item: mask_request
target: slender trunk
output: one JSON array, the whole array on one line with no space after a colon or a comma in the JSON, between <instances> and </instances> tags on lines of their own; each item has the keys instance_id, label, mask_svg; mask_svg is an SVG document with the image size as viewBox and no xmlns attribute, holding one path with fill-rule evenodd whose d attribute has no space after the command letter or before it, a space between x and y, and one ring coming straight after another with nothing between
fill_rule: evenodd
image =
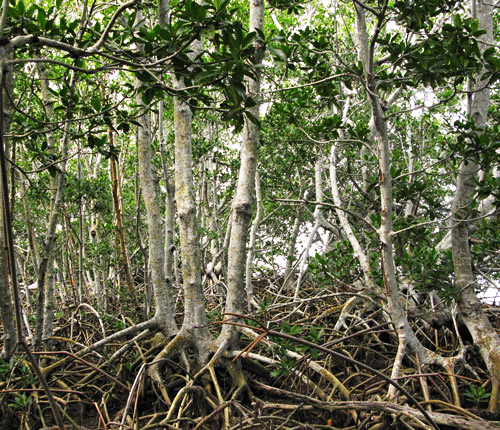
<instances>
[{"instance_id":1,"label":"slender trunk","mask_svg":"<svg viewBox=\"0 0 500 430\"><path fill-rule=\"evenodd\" d=\"M257 309L258 305L254 297L252 281L252 270L256 239L257 233L262 217L263 208L261 186L260 177L257 171L255 178L255 188L257 209L255 217L252 223L250 234L246 264L246 268L245 272L246 280L247 305L249 311Z\"/></svg>"},{"instance_id":2,"label":"slender trunk","mask_svg":"<svg viewBox=\"0 0 500 430\"><path fill-rule=\"evenodd\" d=\"M176 331L174 307L170 287L165 280L164 265L164 233L160 222L161 218L157 178L156 174L153 170L151 144L151 130L149 113L145 111L146 107L142 101L140 93L137 97L137 102L143 111L142 115L138 117L139 126L137 143L138 147L138 168L142 194L146 209L149 244L149 266L155 302L155 317L167 336Z\"/></svg>"},{"instance_id":3,"label":"slender trunk","mask_svg":"<svg viewBox=\"0 0 500 430\"><path fill-rule=\"evenodd\" d=\"M11 357L14 352L16 342L15 309L11 289L9 283L9 271L8 256L7 229L5 214L5 207L3 202L1 211L0 209L0 309L0 315L3 327L3 346L0 354L0 358L7 359ZM1 142L4 146L4 152L8 154L9 148L9 141L6 136L10 130L12 108L9 102L10 98L5 93L0 107L3 111L3 122L2 126L3 136L0 136ZM12 93L13 88L12 73L10 69L0 70L0 83L5 83L5 88L0 88L0 91ZM8 196L1 196L4 203Z\"/></svg>"},{"instance_id":4,"label":"slender trunk","mask_svg":"<svg viewBox=\"0 0 500 430\"><path fill-rule=\"evenodd\" d=\"M122 200L119 172L119 162L117 157L113 154L110 158L110 172L112 187L114 217L119 238L120 250L120 254L123 266L123 270L125 275L125 280L130 293L135 297L134 284L131 273L126 241L125 236L125 231L123 219ZM110 147L114 147L114 140L113 129L108 125L108 139ZM105 100L105 91L104 86L101 82L100 90L102 99Z\"/></svg>"},{"instance_id":5,"label":"slender trunk","mask_svg":"<svg viewBox=\"0 0 500 430\"><path fill-rule=\"evenodd\" d=\"M397 281L392 234L393 230L392 218L393 214L392 179L390 169L390 149L387 125L373 72L373 59L369 51L367 30L364 9L355 3L356 15L356 32L364 70L364 78L370 105L378 155L378 180L380 189L381 217L381 224L378 230L378 234L381 248L380 255L381 272L388 304L388 311L397 332L399 340L398 351L391 375L392 379L397 378L403 357L407 348L414 352L418 357L422 365L434 363L442 366L449 371L458 357L462 357L462 351L455 357L442 357L424 347L415 334L408 321L400 296L399 286ZM394 388L390 388L388 393L390 397L395 394Z\"/></svg>"},{"instance_id":6,"label":"slender trunk","mask_svg":"<svg viewBox=\"0 0 500 430\"><path fill-rule=\"evenodd\" d=\"M225 310L230 313L245 314L245 304L244 281L247 237L252 214L252 207L257 161L259 138L259 127L245 117L242 146L240 153L240 167L237 185L232 207L231 232L228 254L227 279L227 286L228 290ZM264 31L264 0L250 0L250 31ZM261 81L259 68L254 68L255 79L249 79L247 85L247 94L255 100L256 106L249 109L250 114L259 119L260 86ZM258 66L262 63L264 48L259 46L254 59L254 64ZM228 335L234 332L234 327L225 324L220 338L225 341Z\"/></svg>"},{"instance_id":7,"label":"slender trunk","mask_svg":"<svg viewBox=\"0 0 500 430\"><path fill-rule=\"evenodd\" d=\"M282 288L285 292L289 289L292 281L292 274L294 271L294 263L297 240L299 234L302 218L303 206L301 206L297 209L294 221L292 232L288 241L285 267L284 276L284 280Z\"/></svg>"},{"instance_id":8,"label":"slender trunk","mask_svg":"<svg viewBox=\"0 0 500 430\"><path fill-rule=\"evenodd\" d=\"M136 239L138 243L140 251L143 257L144 264L143 265L143 278L145 286L145 310L147 315L150 315L153 308L153 293L149 273L149 268L148 253L144 244L144 241L142 237L141 224L141 207L142 209L141 203L142 195L139 177L138 167L136 164L135 171L135 200L136 204L135 213L135 225Z\"/></svg>"},{"instance_id":9,"label":"slender trunk","mask_svg":"<svg viewBox=\"0 0 500 430\"><path fill-rule=\"evenodd\" d=\"M78 233L79 237L78 248L78 272L79 276L78 283L78 304L82 303L84 294L84 270L83 265L85 248L84 250L83 218L83 199L81 193L78 198L79 224L79 229ZM81 182L82 180L82 165L81 148L80 141L78 141L78 148L77 167L78 181Z\"/></svg>"},{"instance_id":10,"label":"slender trunk","mask_svg":"<svg viewBox=\"0 0 500 430\"><path fill-rule=\"evenodd\" d=\"M46 283L47 273L51 266L54 257L53 252L55 241L56 226L62 203L65 183L66 162L69 146L69 140L71 121L65 123L62 146L60 154L61 160L56 178L51 182L52 190L49 219L47 225L47 232L44 242L42 256L39 264L37 284L38 290L34 344L35 351L40 351L42 344L42 337L44 332L48 332L50 323L48 320L50 316L46 314L46 303L50 303L53 298L46 296ZM39 63L39 72L42 98L44 102L45 112L48 120L53 121L52 103L48 87L48 81L43 63ZM47 136L49 151L55 152L55 143L53 133L48 133ZM76 74L72 74L69 85L70 92L73 96L76 84ZM70 105L67 108L67 116L70 117L74 106Z\"/></svg>"},{"instance_id":11,"label":"slender trunk","mask_svg":"<svg viewBox=\"0 0 500 430\"><path fill-rule=\"evenodd\" d=\"M98 309L105 310L106 296L106 290L104 281L105 277L103 270L106 265L105 261L106 257L100 253L95 252L93 258L93 265L92 269L93 279L93 288L92 295L97 304ZM90 211L89 216L88 236L95 249L95 247L100 241L99 222L100 216L94 211ZM89 178L93 180L97 180L102 157L100 153L89 157L86 167L89 172ZM94 201L92 200L87 203L87 208L93 208Z\"/></svg>"},{"instance_id":12,"label":"slender trunk","mask_svg":"<svg viewBox=\"0 0 500 430\"><path fill-rule=\"evenodd\" d=\"M39 256L37 244L33 226L33 219L30 206L28 201L27 194L27 190L26 186L25 181L21 180L20 183L20 190L22 197L24 213L26 224L27 235L31 259L36 279L38 276ZM24 151L21 151L21 160L23 163L25 162Z\"/></svg>"},{"instance_id":13,"label":"slender trunk","mask_svg":"<svg viewBox=\"0 0 500 430\"><path fill-rule=\"evenodd\" d=\"M413 184L415 176L415 163L413 147L412 138L412 130L411 125L408 119L406 130L406 139L408 147L406 151L408 158L408 174L409 172L408 183ZM409 218L413 213L414 208L416 204L411 198L413 196L409 196L409 198L406 203L404 213L404 218Z\"/></svg>"},{"instance_id":14,"label":"slender trunk","mask_svg":"<svg viewBox=\"0 0 500 430\"><path fill-rule=\"evenodd\" d=\"M114 216L119 238L120 252L126 284L131 294L135 295L134 290L134 285L131 273L126 241L125 234L125 230L123 220L123 214L121 200L122 202L121 189L119 179L118 159L114 156L110 156L110 173L112 185ZM113 145L113 137L112 130L108 129L110 145Z\"/></svg>"},{"instance_id":15,"label":"slender trunk","mask_svg":"<svg viewBox=\"0 0 500 430\"><path fill-rule=\"evenodd\" d=\"M167 164L164 138L163 123L163 102L159 102L159 135L161 159L162 159L163 177L166 189L165 204L165 214L164 218L165 222L164 264L164 270L165 278L170 290L173 291L174 279L174 249L175 251L174 240L175 210L175 187L171 180Z\"/></svg>"},{"instance_id":16,"label":"slender trunk","mask_svg":"<svg viewBox=\"0 0 500 430\"><path fill-rule=\"evenodd\" d=\"M196 207L194 193L192 150L191 134L192 116L190 107L179 97L174 97L175 157L175 193L179 220L180 242L180 251L182 266L185 307L184 326L191 328L204 323L205 318L203 294L201 288L201 260L200 243L197 230L196 219ZM177 78L175 83L177 89L183 88L182 78Z\"/></svg>"},{"instance_id":17,"label":"slender trunk","mask_svg":"<svg viewBox=\"0 0 500 430\"><path fill-rule=\"evenodd\" d=\"M369 54L365 17L365 13L361 6L356 5L356 27L359 46L364 69L364 75L372 116L371 122L374 126L378 157L378 181L380 189L381 219L381 224L378 231L381 249L380 253L382 278L386 291L391 318L397 331L399 340L398 350L391 374L391 379L398 378L402 360L410 339L412 344L419 345L419 343L410 327L400 299L400 294L396 276L396 269L394 261L394 250L392 238L393 227L392 220L393 211L392 190L392 179L390 169L390 153L389 140L386 121L378 94L376 82L373 76L372 58ZM388 393L391 398L394 394L394 390L391 386Z\"/></svg>"},{"instance_id":18,"label":"slender trunk","mask_svg":"<svg viewBox=\"0 0 500 430\"><path fill-rule=\"evenodd\" d=\"M336 153L337 149L336 145L332 145L330 157L330 180L333 199L336 209L337 216L340 224L359 262L364 275L365 285L370 292L377 292L380 296L384 296L380 288L372 278L371 273L372 272L368 256L355 235L348 218L345 212L342 210L343 206L338 187L337 172L337 160Z\"/></svg>"},{"instance_id":19,"label":"slender trunk","mask_svg":"<svg viewBox=\"0 0 500 430\"><path fill-rule=\"evenodd\" d=\"M493 411L498 411L500 404L500 338L484 312L475 292L476 281L472 268L472 259L470 251L468 224L469 208L473 201L473 194L475 190L475 179L480 168L474 159L468 158L462 162L457 180L456 189L452 207L453 221L451 233L452 252L455 275L455 282L460 292L457 302L459 314L469 331L489 371L492 387L492 394L490 398L489 409ZM480 78L483 72L479 72L476 87L469 104L469 111L476 127L481 130L485 128L488 111L490 96L490 90L487 86L487 81ZM482 51L493 43L493 5L482 0L478 0L476 5L474 0L472 7L480 24L480 28L487 32L480 37L480 45Z\"/></svg>"},{"instance_id":20,"label":"slender trunk","mask_svg":"<svg viewBox=\"0 0 500 430\"><path fill-rule=\"evenodd\" d=\"M222 234L220 226L219 213L220 206L224 204L225 199L218 203L216 177L217 179L217 165L211 160L207 160L204 164L203 201L204 213L206 220L206 226L209 232L206 238L207 242L205 246L210 257L210 261L205 264L205 269L206 275L212 279L215 287L220 287L220 276L223 272L222 267ZM209 140L213 140L213 136L210 136ZM211 180L209 183L209 177Z\"/></svg>"},{"instance_id":21,"label":"slender trunk","mask_svg":"<svg viewBox=\"0 0 500 430\"><path fill-rule=\"evenodd\" d=\"M159 101L159 136L161 157L162 161L163 175L166 190L165 203L165 220L164 265L164 274L168 290L172 293L176 284L176 273L174 237L175 237L175 187L168 169L166 156L164 130L163 107L163 102ZM160 0L158 10L158 22L161 28L165 28L168 23L170 3L169 0Z\"/></svg>"},{"instance_id":22,"label":"slender trunk","mask_svg":"<svg viewBox=\"0 0 500 430\"><path fill-rule=\"evenodd\" d=\"M314 213L314 223L312 228L309 233L307 242L300 261L298 278L296 284L294 296L294 301L296 301L298 297L302 281L307 270L307 264L309 259L310 251L317 233L324 223L324 219L322 211L322 205L317 203ZM315 163L315 193L317 202L322 203L323 198L322 179L322 169L321 160L318 159Z\"/></svg>"},{"instance_id":23,"label":"slender trunk","mask_svg":"<svg viewBox=\"0 0 500 430\"><path fill-rule=\"evenodd\" d=\"M44 316L43 333L43 337L46 338L45 345L45 350L52 350L52 340L47 339L53 335L54 312L55 306L55 296L54 294L55 290L54 267L54 256L49 262L49 267L47 268L46 283L46 291L44 307Z\"/></svg>"},{"instance_id":24,"label":"slender trunk","mask_svg":"<svg viewBox=\"0 0 500 430\"><path fill-rule=\"evenodd\" d=\"M189 337L191 345L197 349L194 367L199 368L208 361L208 346L209 337L206 322L205 302L201 282L201 257L200 242L197 225L193 175L192 142L191 136L192 130L192 112L187 103L179 97L175 95L174 100L175 163L175 194L177 205L180 242L180 253L182 269L182 281L184 296L184 318L181 330L182 335ZM177 91L185 87L182 78L174 77L174 84Z\"/></svg>"},{"instance_id":25,"label":"slender trunk","mask_svg":"<svg viewBox=\"0 0 500 430\"><path fill-rule=\"evenodd\" d=\"M137 133L138 159L138 170L143 199L146 207L147 222L149 243L149 255L148 259L155 302L155 318L166 335L170 336L177 331L174 307L170 285L166 282L164 268L164 233L160 221L162 217L160 209L158 179L152 162L153 156L151 148L152 141L151 134L150 114L142 99L141 91L137 91L137 101L141 114L138 118L139 127ZM142 16L139 11L135 22L142 26ZM143 84L137 80L137 86L139 90Z\"/></svg>"}]
</instances>

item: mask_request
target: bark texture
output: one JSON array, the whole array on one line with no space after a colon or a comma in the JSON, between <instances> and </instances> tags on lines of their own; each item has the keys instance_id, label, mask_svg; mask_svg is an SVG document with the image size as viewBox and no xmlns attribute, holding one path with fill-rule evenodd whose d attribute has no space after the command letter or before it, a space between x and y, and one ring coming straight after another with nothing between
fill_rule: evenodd
<instances>
[{"instance_id":1,"label":"bark texture","mask_svg":"<svg viewBox=\"0 0 500 430\"><path fill-rule=\"evenodd\" d=\"M390 169L390 149L387 123L378 90L373 67L373 53L369 48L365 10L355 2L356 16L356 32L359 54L363 67L363 78L367 91L372 117L371 122L377 147L378 169L378 180L380 191L380 205L381 224L378 230L380 246L380 260L381 272L388 304L388 312L398 334L399 340L397 359L393 367L391 378L397 378L401 361L407 348L416 354L422 365L433 364L438 364L450 371L453 367L453 363L462 356L463 350L454 357L443 357L424 347L415 334L409 323L405 310L401 301L394 257L393 232L393 225L392 221L393 213L392 179ZM378 21L377 25L383 25L383 21ZM391 101L394 97L390 97L387 101Z\"/></svg>"},{"instance_id":2,"label":"bark texture","mask_svg":"<svg viewBox=\"0 0 500 430\"><path fill-rule=\"evenodd\" d=\"M152 164L153 154L151 148L152 141L150 113L142 98L142 84L138 79L136 85L139 90L137 94L137 101L141 114L138 118L139 125L137 132L138 160L138 170L141 187L146 210L149 244L149 251L148 258L155 303L155 318L165 335L170 336L177 331L175 320L175 309L172 297L172 293L166 280L164 269L164 232L160 220L162 219L159 202L158 177ZM136 25L144 26L142 14L138 12L136 16ZM165 2L160 2L160 16L165 16L163 7ZM144 48L139 46L140 51ZM168 1L166 7L168 8Z\"/></svg>"},{"instance_id":3,"label":"bark texture","mask_svg":"<svg viewBox=\"0 0 500 430\"><path fill-rule=\"evenodd\" d=\"M200 242L198 234L194 193L191 128L192 124L192 112L187 103L179 97L174 97L175 162L175 192L179 222L180 247L182 266L184 301L184 319L181 331L189 333L195 345L205 345L207 340L205 304L201 283L201 259ZM207 359L208 350L199 351L199 359L202 364ZM182 89L184 85L182 79L178 77L174 80L176 89Z\"/></svg>"},{"instance_id":4,"label":"bark texture","mask_svg":"<svg viewBox=\"0 0 500 430\"><path fill-rule=\"evenodd\" d=\"M466 325L489 371L492 385L492 394L490 398L489 409L497 411L500 405L500 338L485 314L475 292L476 280L472 268L472 261L469 242L468 222L467 218L472 215L471 208L475 186L474 182L480 168L474 159L469 158L462 161L456 185L456 190L452 206L453 221L451 235L452 253L456 284L460 291L460 295L457 300L459 314ZM486 122L490 98L490 90L487 85L487 81L483 80L478 77L469 107L469 111L476 127L481 130L486 126ZM471 6L480 24L480 28L487 32L480 37L481 52L493 43L493 5L483 0L479 0Z\"/></svg>"},{"instance_id":5,"label":"bark texture","mask_svg":"<svg viewBox=\"0 0 500 430\"><path fill-rule=\"evenodd\" d=\"M242 146L240 153L240 167L237 185L232 207L231 232L228 254L227 276L228 290L225 310L230 313L245 314L245 304L244 279L248 231L252 215L252 209L259 140L259 127L245 117ZM250 31L264 30L264 0L250 0ZM256 105L248 110L255 118L259 119L259 110L261 78L259 68L254 68L255 79L249 79L247 85L247 94L256 101ZM261 64L263 56L263 48L259 45L253 62L257 66ZM225 324L221 337L223 339L234 330L231 326Z\"/></svg>"},{"instance_id":6,"label":"bark texture","mask_svg":"<svg viewBox=\"0 0 500 430\"><path fill-rule=\"evenodd\" d=\"M137 134L138 156L138 168L142 194L146 209L149 244L149 266L151 274L151 280L155 302L155 318L166 335L172 335L176 330L174 307L171 292L165 278L164 267L164 232L160 221L162 218L160 209L157 176L153 169L151 145L151 128L149 114L145 111L145 107L140 92L137 97L137 103L143 109L143 113L138 119L139 125Z\"/></svg>"},{"instance_id":7,"label":"bark texture","mask_svg":"<svg viewBox=\"0 0 500 430\"><path fill-rule=\"evenodd\" d=\"M263 209L262 196L259 173L256 171L255 180L255 186L257 209L256 214L251 226L247 257L246 262L246 268L245 272L246 280L247 305L249 312L257 308L257 303L255 300L253 292L252 276L253 262L257 232L261 222Z\"/></svg>"},{"instance_id":8,"label":"bark texture","mask_svg":"<svg viewBox=\"0 0 500 430\"><path fill-rule=\"evenodd\" d=\"M0 357L4 359L8 358L13 354L16 343L15 311L9 280L9 272L6 230L6 224L4 218L4 207L0 212L0 315L3 328L3 345ZM9 145L8 139L4 136L9 133L10 128L12 107L10 104L8 95L4 94L2 98L4 104L0 107L3 111L3 122L2 126L4 135L2 137L5 153L8 153ZM5 87L0 89L4 93L10 91L12 94L13 82L11 69L0 70L0 82L5 82ZM9 196L3 196L2 201Z\"/></svg>"},{"instance_id":9,"label":"bark texture","mask_svg":"<svg viewBox=\"0 0 500 430\"><path fill-rule=\"evenodd\" d=\"M66 165L66 161L69 148L71 121L67 121L65 124L60 155L61 163L58 164L59 170L55 178L51 178L51 195L50 212L41 256L39 264L37 281L38 293L36 315L36 321L34 343L34 351L40 351L42 344L42 339L43 335L51 335L51 330L53 315L53 297L49 296L53 293L53 289L49 289L47 294L47 282L53 263L54 255L53 255L56 236L56 227L61 208L65 185ZM41 62L38 71L39 73L42 97L46 116L49 121L53 120L52 102L50 96L47 75ZM53 133L49 132L46 136L48 144L48 151L55 155L56 149L55 137ZM69 84L70 94L74 94L76 83L76 74L73 73ZM73 108L71 104L67 106L67 117L71 119Z\"/></svg>"}]
</instances>

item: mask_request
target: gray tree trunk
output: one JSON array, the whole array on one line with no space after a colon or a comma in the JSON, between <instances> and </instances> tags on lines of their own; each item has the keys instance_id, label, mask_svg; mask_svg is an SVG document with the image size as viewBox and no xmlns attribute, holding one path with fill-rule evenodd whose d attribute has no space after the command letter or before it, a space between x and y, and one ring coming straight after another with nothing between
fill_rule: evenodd
<instances>
[{"instance_id":1,"label":"gray tree trunk","mask_svg":"<svg viewBox=\"0 0 500 430\"><path fill-rule=\"evenodd\" d=\"M0 354L0 358L5 359L10 357L14 352L16 344L15 310L9 280L8 256L7 251L7 239L5 235L4 208L0 212L0 309L0 315L3 327L3 346ZM9 140L5 136L9 133L11 121L12 106L10 104L8 95L6 93L12 94L13 84L12 70L7 69L0 73L0 82L5 82L5 90L2 86L0 90L4 92L2 110L3 108L3 140L5 153L8 154L9 150ZM2 196L8 200L9 196Z\"/></svg>"},{"instance_id":2,"label":"gray tree trunk","mask_svg":"<svg viewBox=\"0 0 500 430\"><path fill-rule=\"evenodd\" d=\"M248 231L252 215L252 208L259 141L259 128L253 122L245 118L242 144L240 154L240 167L235 195L233 200L231 222L231 233L228 252L227 279L227 297L225 311L230 313L245 314L245 300L244 281ZM250 0L250 31L258 30L263 31L264 27L264 0ZM248 95L254 99L257 104L248 110L255 118L259 119L260 86L261 82L260 71L254 68L255 79L249 79L247 85ZM229 341L229 337L234 333L234 328L228 325L224 325L221 336L222 341ZM260 46L253 61L255 65L261 64L263 57L263 50Z\"/></svg>"},{"instance_id":3,"label":"gray tree trunk","mask_svg":"<svg viewBox=\"0 0 500 430\"><path fill-rule=\"evenodd\" d=\"M40 351L42 344L42 339L43 335L51 335L51 331L53 315L53 297L49 296L53 293L53 289L47 289L47 279L53 264L56 227L61 208L65 185L66 161L69 148L69 141L71 122L65 122L64 135L60 152L61 163L58 164L59 170L56 177L51 180L51 199L49 219L47 223L47 232L44 241L41 257L39 263L37 283L38 291L34 344L34 351ZM48 81L43 63L39 63L39 73L41 90L46 116L49 121L53 121L53 116L52 103L48 87ZM56 150L54 136L50 131L46 136L48 143L48 150L54 154ZM76 74L73 73L69 85L71 94L74 92L76 84ZM68 112L72 112L73 106L67 106Z\"/></svg>"},{"instance_id":4,"label":"gray tree trunk","mask_svg":"<svg viewBox=\"0 0 500 430\"><path fill-rule=\"evenodd\" d=\"M496 412L500 405L500 338L485 314L475 292L476 282L475 276L472 270L472 260L470 251L468 225L467 218L471 215L470 207L473 202L473 196L475 189L475 179L480 168L474 159L467 159L462 162L457 180L455 194L452 206L452 221L451 238L453 262L455 273L455 281L460 293L457 299L458 310L461 318L466 325L490 373L492 388L492 394L490 398L489 409ZM490 90L487 86L487 81L480 79L482 72L479 72L469 110L476 127L480 129L485 128L488 111L490 96ZM478 0L477 4L472 0L473 15L478 19L481 29L485 30L487 34L480 36L480 46L482 51L493 43L493 5L483 0Z\"/></svg>"},{"instance_id":5,"label":"gray tree trunk","mask_svg":"<svg viewBox=\"0 0 500 430\"><path fill-rule=\"evenodd\" d=\"M174 306L170 286L166 281L164 269L164 232L160 221L162 218L159 201L158 178L153 169L151 145L151 133L150 116L139 92L137 98L137 103L143 114L137 118L139 123L137 144L138 148L138 168L142 194L146 209L149 244L149 266L155 302L155 318L166 335L171 336L176 330ZM138 88L142 85L138 82Z\"/></svg>"},{"instance_id":6,"label":"gray tree trunk","mask_svg":"<svg viewBox=\"0 0 500 430\"><path fill-rule=\"evenodd\" d=\"M422 365L435 363L441 365L449 371L453 370L453 363L461 356L461 352L455 357L442 357L424 347L415 334L408 321L406 313L401 300L394 258L393 231L392 217L393 213L392 180L390 169L390 148L387 127L387 123L379 96L373 68L373 54L369 48L367 25L365 19L365 11L359 4L354 2L354 6L356 10L356 34L360 58L363 65L364 79L372 115L371 123L373 124L374 134L376 140L378 159L378 177L379 181L381 209L380 208L381 222L378 234L381 247L380 262L385 293L388 303L387 310L398 334L399 340L398 351L390 378L397 378L402 360L408 348L417 355ZM392 387L389 391L390 396L395 393Z\"/></svg>"},{"instance_id":7,"label":"gray tree trunk","mask_svg":"<svg viewBox=\"0 0 500 430\"><path fill-rule=\"evenodd\" d=\"M208 332L206 328L206 321L205 302L201 282L201 252L196 219L195 195L194 190L191 129L192 125L192 114L189 105L177 95L174 99L175 162L175 193L178 215L180 242L180 252L182 268L184 299L184 318L181 332L191 338L191 343L198 347L197 366L204 364L208 358L208 351L206 347L208 339ZM179 90L185 87L182 78L176 77L174 81L175 88Z\"/></svg>"}]
</instances>

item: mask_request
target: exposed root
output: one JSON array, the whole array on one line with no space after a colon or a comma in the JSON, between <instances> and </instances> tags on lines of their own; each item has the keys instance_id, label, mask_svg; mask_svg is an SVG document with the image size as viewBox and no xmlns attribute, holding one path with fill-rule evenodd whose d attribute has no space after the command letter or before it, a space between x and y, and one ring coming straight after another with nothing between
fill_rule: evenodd
<instances>
[{"instance_id":1,"label":"exposed root","mask_svg":"<svg viewBox=\"0 0 500 430\"><path fill-rule=\"evenodd\" d=\"M85 340L94 338L83 331L103 330L94 315L82 316L71 341L69 324L54 337L54 345L63 352L71 343L74 353L58 352L41 354L48 364L44 370L65 422L73 428L91 428L95 430L138 428L142 430L175 429L183 430L242 429L276 429L307 428L317 430L331 428L374 430L392 427L396 429L427 429L432 427L422 414L400 391L390 404L382 401L387 393L388 383L365 369L342 359L289 342L279 337L268 338L255 330L233 327L243 333L240 350L233 350L234 331L226 330L226 336L217 339L207 336L203 346L196 344L198 332L181 331L170 340L153 320L133 326L86 346ZM475 350L465 344L456 355L457 333L444 328L437 338L423 322L420 331L428 349L436 351L433 366L420 366L420 356L404 356L399 360L398 382L414 395L436 423L453 428L479 430L499 428L483 418L498 420L497 414L486 415L486 401L474 401L464 395L472 385L485 387L486 394L491 386ZM381 314L372 308L368 314L347 315L345 332L341 335L332 329L345 305L342 296L323 294L321 299L304 301L304 317L295 313L288 326L275 325L285 333L292 332L303 340L322 330L322 337L315 337L315 344L342 352L343 356L365 363L389 376L398 350L398 339ZM0 387L1 429L50 428L54 423L47 406L45 393L34 385L25 384L31 377L22 357L18 357ZM23 394L32 400L23 416L5 413L8 404L12 404ZM197 348L203 347L208 358L199 362ZM276 311L281 319L287 311L285 304ZM435 369L448 364L444 372ZM332 306L332 300L338 300L339 304Z\"/></svg>"}]
</instances>

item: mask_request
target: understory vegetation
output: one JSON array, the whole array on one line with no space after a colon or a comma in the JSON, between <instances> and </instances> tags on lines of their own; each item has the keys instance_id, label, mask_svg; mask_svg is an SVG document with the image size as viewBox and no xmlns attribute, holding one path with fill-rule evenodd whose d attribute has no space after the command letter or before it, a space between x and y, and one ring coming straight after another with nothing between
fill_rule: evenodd
<instances>
[{"instance_id":1,"label":"understory vegetation","mask_svg":"<svg viewBox=\"0 0 500 430\"><path fill-rule=\"evenodd\" d=\"M395 403L387 402L388 383L373 372L389 373L392 366L398 343L397 335L382 313L370 303L346 321L347 327L341 330L334 329L347 301L356 291L346 287L333 288L307 282L301 293L300 305L293 304L291 295L279 297L269 285L280 280L265 276L256 281L256 296L263 306L249 318L244 320L249 335L242 335L242 351L233 351L225 360L239 359L250 390L240 398L234 398L235 385L225 365L215 366L213 374L196 376L175 359L165 361L163 375L170 402L166 402L147 377L147 370L165 341L160 334L135 340L130 336L111 343L97 352L81 354L82 350L116 332L146 319L146 315L120 303L101 316L86 306L77 309L66 309L58 313L54 328L53 351L40 353L42 368L68 426L83 429L116 428L133 429L195 428L204 429L290 429L294 428L315 429L432 428L410 398L400 392ZM487 373L476 350L471 348L467 356L467 366L459 366L453 375L434 365L423 370L415 356L407 356L397 382L413 396L440 428L496 429L500 416L486 409L490 395ZM55 428L45 396L30 365L22 355L15 355L9 363L5 362L1 366L3 428ZM412 324L425 339L425 346L450 355L460 340L452 327L432 327L415 316ZM208 310L209 334L215 338L220 331L222 302L207 290L207 296L212 298ZM301 339L342 355L333 356L308 344L300 344ZM498 314L496 306L489 315L498 328ZM453 386L459 391L460 407L454 403ZM251 335L265 333L268 329L275 332L260 338ZM360 367L349 359L368 365L372 369ZM468 343L465 327L458 329Z\"/></svg>"}]
</instances>

